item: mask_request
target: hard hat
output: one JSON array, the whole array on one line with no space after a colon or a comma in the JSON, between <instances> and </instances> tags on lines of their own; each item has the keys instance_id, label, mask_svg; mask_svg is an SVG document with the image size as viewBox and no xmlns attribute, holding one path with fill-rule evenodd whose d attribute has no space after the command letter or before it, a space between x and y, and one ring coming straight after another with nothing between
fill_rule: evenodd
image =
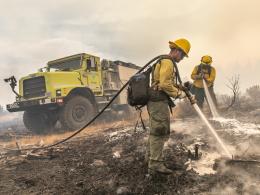
<instances>
[{"instance_id":1,"label":"hard hat","mask_svg":"<svg viewBox=\"0 0 260 195\"><path fill-rule=\"evenodd\" d=\"M201 58L201 62L205 63L206 64L211 64L212 62L212 57L208 55L206 55Z\"/></svg>"},{"instance_id":2,"label":"hard hat","mask_svg":"<svg viewBox=\"0 0 260 195\"><path fill-rule=\"evenodd\" d=\"M176 48L181 49L185 54L187 58L188 56L188 54L190 50L191 45L190 44L188 40L181 38L183 39L174 40L176 41L169 41L169 46L172 50L172 48Z\"/></svg>"}]
</instances>

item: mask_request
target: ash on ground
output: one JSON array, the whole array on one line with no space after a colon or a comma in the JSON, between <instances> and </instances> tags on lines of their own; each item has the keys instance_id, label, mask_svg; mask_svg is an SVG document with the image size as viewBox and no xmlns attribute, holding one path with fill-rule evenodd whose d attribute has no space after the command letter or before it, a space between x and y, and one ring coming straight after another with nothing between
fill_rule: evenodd
<instances>
[{"instance_id":1,"label":"ash on ground","mask_svg":"<svg viewBox=\"0 0 260 195\"><path fill-rule=\"evenodd\" d=\"M228 166L220 163L216 169L215 161L221 157L221 152L215 141L211 136L206 127L199 122L199 119L186 119L185 121L181 120L175 120L172 124L172 130L170 139L165 145L166 166L174 170L174 174L168 175L148 175L147 170L147 163L145 160L145 155L148 133L139 127L135 131L133 127L129 127L108 129L101 132L90 135L83 139L78 139L48 150L41 151L36 154L26 154L9 157L3 155L0 159L0 194L228 194L255 194L259 193L259 184L260 178L259 171L259 167L246 167ZM200 158L197 162L189 158L188 151L194 152L193 149L195 144L199 145ZM219 134L224 139L227 134L221 125L218 130ZM239 135L233 139L240 139ZM229 145L229 140L224 141Z\"/></svg>"}]
</instances>

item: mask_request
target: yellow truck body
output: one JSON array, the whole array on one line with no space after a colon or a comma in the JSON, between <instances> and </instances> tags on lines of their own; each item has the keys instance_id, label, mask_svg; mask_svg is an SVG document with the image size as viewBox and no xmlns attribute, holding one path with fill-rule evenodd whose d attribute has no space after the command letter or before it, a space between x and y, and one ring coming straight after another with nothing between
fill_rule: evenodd
<instances>
[{"instance_id":1,"label":"yellow truck body","mask_svg":"<svg viewBox=\"0 0 260 195\"><path fill-rule=\"evenodd\" d=\"M111 99L131 76L138 71L139 67L133 64L120 61L101 60L98 56L82 53L47 62L47 67L42 68L37 72L21 78L19 81L19 95L14 103L7 105L7 110L11 112L24 111L24 125L30 130L39 133L47 131L52 128L59 121L68 129L74 130L81 127ZM109 109L123 109L127 108L126 92L124 90Z\"/></svg>"}]
</instances>

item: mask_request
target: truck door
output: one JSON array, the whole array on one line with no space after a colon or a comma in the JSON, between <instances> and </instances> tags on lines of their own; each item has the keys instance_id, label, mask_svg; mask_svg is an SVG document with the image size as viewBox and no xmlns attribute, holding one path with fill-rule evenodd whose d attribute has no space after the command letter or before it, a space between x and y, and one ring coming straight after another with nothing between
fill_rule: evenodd
<instances>
[{"instance_id":1,"label":"truck door","mask_svg":"<svg viewBox=\"0 0 260 195\"><path fill-rule=\"evenodd\" d=\"M86 59L86 63L87 69L86 68L87 74L86 73L87 79L88 87L94 91L92 92L101 93L102 89L101 82L101 73L100 64L98 60L94 57L88 57L90 58Z\"/></svg>"}]
</instances>

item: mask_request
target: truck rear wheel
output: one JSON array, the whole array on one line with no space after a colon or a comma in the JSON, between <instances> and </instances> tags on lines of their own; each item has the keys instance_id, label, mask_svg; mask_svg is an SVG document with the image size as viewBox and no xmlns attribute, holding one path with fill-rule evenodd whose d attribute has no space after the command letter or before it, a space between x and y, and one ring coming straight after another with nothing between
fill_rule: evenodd
<instances>
[{"instance_id":1,"label":"truck rear wheel","mask_svg":"<svg viewBox=\"0 0 260 195\"><path fill-rule=\"evenodd\" d=\"M25 111L23 115L23 121L25 126L28 130L33 132L39 134L45 133L52 130L54 127L57 121L56 117L54 117L52 113L47 111L37 110L38 111L33 111L27 110L29 111Z\"/></svg>"},{"instance_id":2,"label":"truck rear wheel","mask_svg":"<svg viewBox=\"0 0 260 195\"><path fill-rule=\"evenodd\" d=\"M59 118L60 122L65 130L75 130L79 129L84 126L93 118L96 113L96 111L95 107L90 101L90 100L82 96L78 95L74 95L67 101L61 110Z\"/></svg>"}]
</instances>

